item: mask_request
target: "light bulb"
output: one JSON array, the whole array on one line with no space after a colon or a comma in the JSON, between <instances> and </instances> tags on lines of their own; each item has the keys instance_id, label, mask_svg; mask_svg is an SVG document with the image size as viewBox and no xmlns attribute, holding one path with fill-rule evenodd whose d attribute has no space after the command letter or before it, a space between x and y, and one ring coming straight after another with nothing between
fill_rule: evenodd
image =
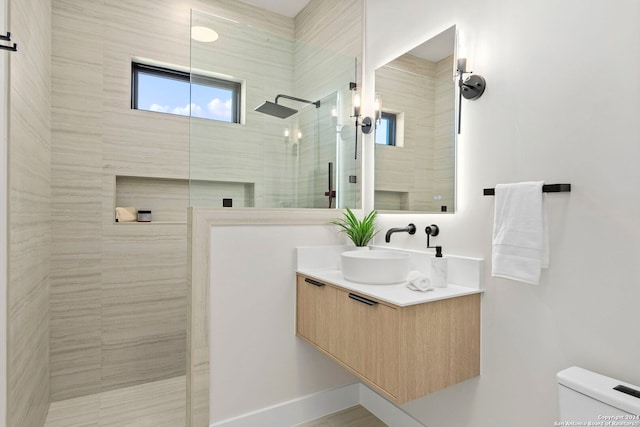
<instances>
[{"instance_id":1,"label":"light bulb","mask_svg":"<svg viewBox=\"0 0 640 427\"><path fill-rule=\"evenodd\" d=\"M193 26L191 29L191 39L202 42L212 42L216 41L219 37L218 33L212 29L207 27L201 26Z\"/></svg>"},{"instance_id":2,"label":"light bulb","mask_svg":"<svg viewBox=\"0 0 640 427\"><path fill-rule=\"evenodd\" d=\"M358 117L360 116L360 112L361 102L360 96L357 92L354 97L353 104L354 117Z\"/></svg>"}]
</instances>

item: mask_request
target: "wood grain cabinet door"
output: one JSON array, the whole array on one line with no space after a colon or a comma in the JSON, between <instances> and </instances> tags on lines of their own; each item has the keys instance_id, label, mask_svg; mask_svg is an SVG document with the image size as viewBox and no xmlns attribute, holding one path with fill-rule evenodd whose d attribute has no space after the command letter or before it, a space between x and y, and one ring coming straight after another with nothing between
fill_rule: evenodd
<instances>
[{"instance_id":1,"label":"wood grain cabinet door","mask_svg":"<svg viewBox=\"0 0 640 427\"><path fill-rule=\"evenodd\" d=\"M399 339L398 335L399 319L398 309L356 294L343 291L339 291L337 303L338 310L337 315L341 328L340 339L335 356L375 386L380 388L392 396L398 396L399 390Z\"/></svg>"},{"instance_id":2,"label":"wood grain cabinet door","mask_svg":"<svg viewBox=\"0 0 640 427\"><path fill-rule=\"evenodd\" d=\"M318 346L328 352L332 353L335 346L335 330L338 326L335 315L337 295L339 291L335 288L314 279L298 276L297 281L297 297L296 322L297 334Z\"/></svg>"}]
</instances>

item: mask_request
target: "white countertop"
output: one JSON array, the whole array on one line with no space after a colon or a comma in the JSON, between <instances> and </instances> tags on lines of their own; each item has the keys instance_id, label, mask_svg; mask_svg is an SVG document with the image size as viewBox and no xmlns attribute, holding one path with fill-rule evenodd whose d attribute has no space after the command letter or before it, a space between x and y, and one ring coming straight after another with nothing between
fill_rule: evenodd
<instances>
[{"instance_id":1,"label":"white countertop","mask_svg":"<svg viewBox=\"0 0 640 427\"><path fill-rule=\"evenodd\" d=\"M303 274L312 278L326 282L357 293L362 296L367 296L398 306L408 306L430 302L472 294L483 293L482 289L473 288L459 285L449 284L447 288L437 288L426 292L409 290L405 283L390 285L370 285L353 282L344 279L340 270L334 269L298 269L298 273Z\"/></svg>"}]
</instances>

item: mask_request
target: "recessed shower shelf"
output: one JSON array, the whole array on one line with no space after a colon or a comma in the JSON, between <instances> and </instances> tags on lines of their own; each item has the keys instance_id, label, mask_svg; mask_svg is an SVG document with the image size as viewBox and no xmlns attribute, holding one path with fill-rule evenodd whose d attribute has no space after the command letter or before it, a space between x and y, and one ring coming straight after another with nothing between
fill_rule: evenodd
<instances>
[{"instance_id":1,"label":"recessed shower shelf","mask_svg":"<svg viewBox=\"0 0 640 427\"><path fill-rule=\"evenodd\" d=\"M137 210L151 210L151 222L117 222L117 224L171 224L186 223L189 192L189 179L179 178L115 175L115 194L114 207L132 207Z\"/></svg>"},{"instance_id":2,"label":"recessed shower shelf","mask_svg":"<svg viewBox=\"0 0 640 427\"><path fill-rule=\"evenodd\" d=\"M138 210L151 210L151 222L115 222L115 214L113 218L115 224L151 224L178 225L187 223L187 209L190 203L195 203L199 206L224 207L226 202L235 207L249 207L254 205L254 184L245 182L228 182L197 179L120 175L115 175L114 213L116 207L132 207Z\"/></svg>"},{"instance_id":3,"label":"recessed shower shelf","mask_svg":"<svg viewBox=\"0 0 640 427\"><path fill-rule=\"evenodd\" d=\"M179 225L188 223L185 221L157 221L143 222L133 221L130 221L126 222L114 222L114 224L121 225L132 225L130 224L138 225L147 224L162 225Z\"/></svg>"}]
</instances>

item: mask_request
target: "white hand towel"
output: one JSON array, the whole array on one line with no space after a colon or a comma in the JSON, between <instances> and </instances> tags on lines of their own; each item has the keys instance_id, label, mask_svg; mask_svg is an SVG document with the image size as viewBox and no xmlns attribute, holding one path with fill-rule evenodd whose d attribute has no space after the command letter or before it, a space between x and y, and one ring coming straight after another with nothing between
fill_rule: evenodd
<instances>
[{"instance_id":1,"label":"white hand towel","mask_svg":"<svg viewBox=\"0 0 640 427\"><path fill-rule=\"evenodd\" d=\"M543 182L524 182L515 184L500 184L495 187L495 213L493 235L492 270L492 276L505 278L532 284L539 284L541 272L541 268L548 268L549 254L546 219L546 214L542 190Z\"/></svg>"},{"instance_id":2,"label":"white hand towel","mask_svg":"<svg viewBox=\"0 0 640 427\"><path fill-rule=\"evenodd\" d=\"M431 280L419 271L411 271L408 275L406 284L409 289L416 291L420 291L424 292L429 291L434 289L431 284Z\"/></svg>"}]
</instances>

